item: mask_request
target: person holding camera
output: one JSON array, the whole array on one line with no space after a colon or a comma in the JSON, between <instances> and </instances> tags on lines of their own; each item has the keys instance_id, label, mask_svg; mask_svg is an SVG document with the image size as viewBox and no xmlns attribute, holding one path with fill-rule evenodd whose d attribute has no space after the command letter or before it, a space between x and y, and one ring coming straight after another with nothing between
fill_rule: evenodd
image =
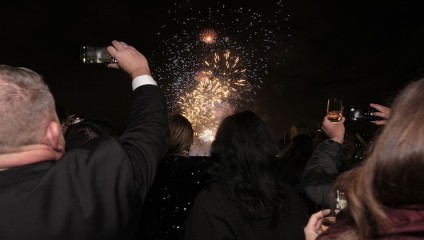
<instances>
[{"instance_id":1,"label":"person holding camera","mask_svg":"<svg viewBox=\"0 0 424 240\"><path fill-rule=\"evenodd\" d=\"M312 215L304 231L306 240L327 239L422 239L424 235L424 184L424 175L422 174L424 167L424 128L422 122L424 115L424 77L408 84L396 97L392 107L393 113L386 114L389 118L386 122L384 127L374 142L367 158L362 165L341 175L334 184L334 188L342 189L346 196L347 206L337 214L335 223L323 232L319 229L323 219L330 211L320 211Z\"/></svg>"},{"instance_id":2,"label":"person holding camera","mask_svg":"<svg viewBox=\"0 0 424 240\"><path fill-rule=\"evenodd\" d=\"M0 65L0 209L3 216L0 220L0 240L13 239L138 239L142 205L147 192L153 181L158 163L166 152L168 127L164 96L151 76L149 65L144 55L124 42L114 40L107 50L117 62L109 63L107 67L121 69L132 77L133 96L127 128L120 137L98 137L85 146L75 148L65 153L65 144L55 107L53 96L39 74L29 69L4 65Z\"/></svg>"},{"instance_id":3,"label":"person holding camera","mask_svg":"<svg viewBox=\"0 0 424 240\"><path fill-rule=\"evenodd\" d=\"M345 168L342 163L351 161L345 157L352 154L345 154L344 150L346 138L345 133L346 133L345 124L346 120L344 116L339 122L332 122L325 116L322 123L322 129L328 138L321 142L316 148L309 159L302 175L301 183L305 196L314 203L319 208L329 208L334 201L333 200L332 189L335 181ZM376 110L372 115L380 118L379 119L370 121L372 123L376 125L385 125L390 117L391 109L385 106L379 104L371 103L370 106Z\"/></svg>"}]
</instances>

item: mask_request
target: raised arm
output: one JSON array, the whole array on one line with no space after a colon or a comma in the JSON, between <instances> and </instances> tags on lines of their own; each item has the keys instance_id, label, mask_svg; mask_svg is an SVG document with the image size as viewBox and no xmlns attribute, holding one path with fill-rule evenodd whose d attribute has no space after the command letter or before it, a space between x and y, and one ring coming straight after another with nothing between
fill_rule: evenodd
<instances>
[{"instance_id":1,"label":"raised arm","mask_svg":"<svg viewBox=\"0 0 424 240\"><path fill-rule=\"evenodd\" d=\"M304 188L305 194L309 199L322 207L326 207L330 206L331 200L330 196L334 182L340 173L341 161L343 154L343 143L345 131L344 122L344 118L338 122L330 122L325 116L324 118L322 128L325 133L327 134L328 138L318 145L308 161L303 173L301 183Z\"/></svg>"},{"instance_id":2,"label":"raised arm","mask_svg":"<svg viewBox=\"0 0 424 240\"><path fill-rule=\"evenodd\" d=\"M108 51L117 62L109 64L108 67L114 68L118 68L129 74L132 79L133 90L133 98L130 110L129 122L127 127L120 139L129 157L140 192L143 200L153 181L159 160L166 154L167 147L168 126L165 100L163 95L156 83L151 76L148 62L144 55L131 46L119 41L112 41L112 45L107 48Z\"/></svg>"}]
</instances>

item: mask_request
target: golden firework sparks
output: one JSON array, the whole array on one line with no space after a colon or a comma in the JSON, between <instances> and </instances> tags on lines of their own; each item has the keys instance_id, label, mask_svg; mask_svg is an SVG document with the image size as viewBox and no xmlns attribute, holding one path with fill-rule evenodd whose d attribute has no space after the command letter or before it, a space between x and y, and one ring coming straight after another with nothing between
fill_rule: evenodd
<instances>
[{"instance_id":1,"label":"golden firework sparks","mask_svg":"<svg viewBox=\"0 0 424 240\"><path fill-rule=\"evenodd\" d=\"M223 52L217 52L205 59L203 69L194 74L194 79L197 80L197 85L190 91L181 96L178 102L182 114L192 123L195 133L200 140L207 142L213 140L212 136L215 132L223 117L221 111L228 111L224 103L236 101L240 98L240 94L250 90L249 85L245 75L246 69L240 65L241 62L239 57L231 54L228 49Z\"/></svg>"},{"instance_id":2,"label":"golden firework sparks","mask_svg":"<svg viewBox=\"0 0 424 240\"><path fill-rule=\"evenodd\" d=\"M204 61L205 66L210 68L209 72L209 76L220 81L227 89L231 90L231 94L230 98L237 99L239 98L240 94L250 91L251 88L249 82L245 79L246 77L245 75L246 69L241 66L239 57L231 54L231 51L227 50L222 54L214 53L213 59Z\"/></svg>"}]
</instances>

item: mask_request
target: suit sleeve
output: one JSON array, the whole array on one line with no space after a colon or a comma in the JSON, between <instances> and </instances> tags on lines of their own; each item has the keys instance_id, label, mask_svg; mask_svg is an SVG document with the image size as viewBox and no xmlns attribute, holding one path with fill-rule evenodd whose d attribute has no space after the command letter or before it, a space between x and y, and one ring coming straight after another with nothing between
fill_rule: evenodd
<instances>
[{"instance_id":1,"label":"suit sleeve","mask_svg":"<svg viewBox=\"0 0 424 240\"><path fill-rule=\"evenodd\" d=\"M136 185L140 192L142 202L153 181L159 161L163 157L167 149L168 127L165 98L158 87L153 85L144 85L137 88L133 91L133 98L130 110L129 122L127 127L120 139L127 154L132 168Z\"/></svg>"}]
</instances>

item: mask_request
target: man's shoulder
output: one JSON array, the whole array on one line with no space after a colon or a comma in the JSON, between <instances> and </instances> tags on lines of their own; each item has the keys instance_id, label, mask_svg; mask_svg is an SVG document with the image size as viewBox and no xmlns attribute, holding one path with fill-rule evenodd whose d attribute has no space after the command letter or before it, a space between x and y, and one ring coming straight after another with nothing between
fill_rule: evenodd
<instances>
[{"instance_id":1,"label":"man's shoulder","mask_svg":"<svg viewBox=\"0 0 424 240\"><path fill-rule=\"evenodd\" d=\"M122 145L116 138L112 137L99 137L79 147L75 148L64 154L64 156L58 161L71 161L76 162L73 164L92 164L96 161L101 161L101 164L109 164L118 161L122 161L123 158L127 158L127 154L124 149Z\"/></svg>"}]
</instances>

